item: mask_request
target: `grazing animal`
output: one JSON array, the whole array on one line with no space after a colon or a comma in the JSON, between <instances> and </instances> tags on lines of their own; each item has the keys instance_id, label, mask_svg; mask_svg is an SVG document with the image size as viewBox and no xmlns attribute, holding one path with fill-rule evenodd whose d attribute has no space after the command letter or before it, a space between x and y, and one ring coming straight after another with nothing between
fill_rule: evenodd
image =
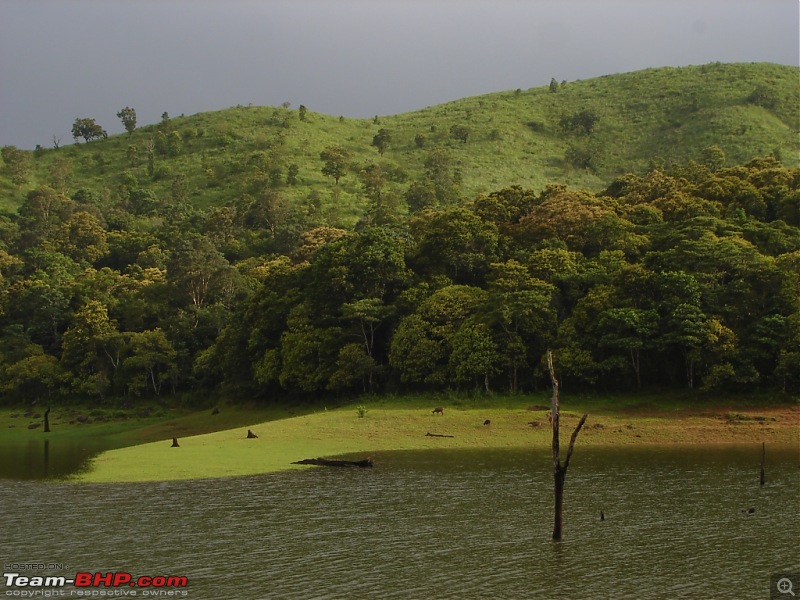
<instances>
[{"instance_id":1,"label":"grazing animal","mask_svg":"<svg viewBox=\"0 0 800 600\"><path fill-rule=\"evenodd\" d=\"M488 419L484 421L483 425L486 426L490 425L491 421Z\"/></svg>"},{"instance_id":2,"label":"grazing animal","mask_svg":"<svg viewBox=\"0 0 800 600\"><path fill-rule=\"evenodd\" d=\"M220 410L216 407L212 410L211 415L215 415L219 414Z\"/></svg>"},{"instance_id":3,"label":"grazing animal","mask_svg":"<svg viewBox=\"0 0 800 600\"><path fill-rule=\"evenodd\" d=\"M435 407L437 408L433 409L432 414L441 414L443 415L444 408L442 407Z\"/></svg>"}]
</instances>

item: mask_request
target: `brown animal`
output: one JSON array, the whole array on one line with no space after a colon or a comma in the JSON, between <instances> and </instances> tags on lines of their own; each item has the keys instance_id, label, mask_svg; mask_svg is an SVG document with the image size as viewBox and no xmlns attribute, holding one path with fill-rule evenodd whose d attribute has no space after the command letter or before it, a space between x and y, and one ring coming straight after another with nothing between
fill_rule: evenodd
<instances>
[{"instance_id":1,"label":"brown animal","mask_svg":"<svg viewBox=\"0 0 800 600\"><path fill-rule=\"evenodd\" d=\"M247 439L256 439L258 436L255 434L249 429L248 430L247 435Z\"/></svg>"},{"instance_id":2,"label":"brown animal","mask_svg":"<svg viewBox=\"0 0 800 600\"><path fill-rule=\"evenodd\" d=\"M444 408L442 407L435 407L437 408L433 409L432 414L441 414L443 415Z\"/></svg>"},{"instance_id":3,"label":"brown animal","mask_svg":"<svg viewBox=\"0 0 800 600\"><path fill-rule=\"evenodd\" d=\"M491 421L488 419L484 421L483 425L486 426L490 425Z\"/></svg>"}]
</instances>

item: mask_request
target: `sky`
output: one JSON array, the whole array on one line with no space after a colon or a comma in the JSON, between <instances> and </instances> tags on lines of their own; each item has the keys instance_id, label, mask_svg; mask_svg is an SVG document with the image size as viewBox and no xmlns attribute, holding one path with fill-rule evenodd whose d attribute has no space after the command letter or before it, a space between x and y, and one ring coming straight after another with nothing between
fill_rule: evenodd
<instances>
[{"instance_id":1,"label":"sky","mask_svg":"<svg viewBox=\"0 0 800 600\"><path fill-rule=\"evenodd\" d=\"M800 65L800 2L791 0L0 0L0 144L28 148L72 143L71 128L76 118L93 118L112 135L125 130L116 115L124 106L134 107L139 125L157 122L165 111L173 117L249 104L276 106L286 102L331 115L363 118L407 112L474 95L548 85L551 79L571 81L652 67L696 65L714 62L767 62Z\"/></svg>"}]
</instances>

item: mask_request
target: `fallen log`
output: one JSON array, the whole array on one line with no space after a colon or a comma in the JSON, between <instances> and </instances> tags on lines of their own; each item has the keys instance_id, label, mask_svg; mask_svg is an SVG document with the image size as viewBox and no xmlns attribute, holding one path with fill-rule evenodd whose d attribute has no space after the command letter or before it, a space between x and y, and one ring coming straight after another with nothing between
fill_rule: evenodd
<instances>
[{"instance_id":1,"label":"fallen log","mask_svg":"<svg viewBox=\"0 0 800 600\"><path fill-rule=\"evenodd\" d=\"M354 461L330 459L318 458L310 458L299 461L296 461L291 464L312 465L338 467L371 467L374 465L370 457L359 461Z\"/></svg>"},{"instance_id":2,"label":"fallen log","mask_svg":"<svg viewBox=\"0 0 800 600\"><path fill-rule=\"evenodd\" d=\"M426 436L433 437L452 438L454 438L454 435L436 434L428 432L427 434L426 432Z\"/></svg>"}]
</instances>

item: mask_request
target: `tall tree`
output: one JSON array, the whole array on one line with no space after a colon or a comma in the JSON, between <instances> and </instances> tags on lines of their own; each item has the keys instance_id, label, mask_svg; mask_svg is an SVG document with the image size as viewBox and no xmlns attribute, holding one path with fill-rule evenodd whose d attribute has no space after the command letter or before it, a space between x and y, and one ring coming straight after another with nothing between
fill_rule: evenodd
<instances>
[{"instance_id":1,"label":"tall tree","mask_svg":"<svg viewBox=\"0 0 800 600\"><path fill-rule=\"evenodd\" d=\"M335 372L341 339L341 330L336 327L316 327L312 325L307 305L299 305L292 310L287 322L287 329L281 337L281 347L280 351L282 362L279 380L284 389L298 389L304 392L318 392L327 388L331 377Z\"/></svg>"},{"instance_id":2,"label":"tall tree","mask_svg":"<svg viewBox=\"0 0 800 600\"><path fill-rule=\"evenodd\" d=\"M121 119L123 125L128 133L131 134L135 131L136 127L136 113L134 109L126 106L118 112L116 116Z\"/></svg>"},{"instance_id":3,"label":"tall tree","mask_svg":"<svg viewBox=\"0 0 800 600\"><path fill-rule=\"evenodd\" d=\"M368 389L373 391L375 368L376 364L375 357L376 332L391 311L385 306L380 298L370 297L361 299L351 303L345 303L342 307L342 319L357 324L362 343L359 347L368 359L355 361L351 358L345 364L360 365L364 367L360 374L365 376ZM346 356L353 357L360 356L351 349ZM340 351L340 360L344 359Z\"/></svg>"},{"instance_id":4,"label":"tall tree","mask_svg":"<svg viewBox=\"0 0 800 600\"><path fill-rule=\"evenodd\" d=\"M402 320L392 339L389 358L390 364L398 370L402 381L413 383L445 384L449 381L450 361L453 337L458 332L462 325L486 300L486 292L476 287L457 285L450 285L438 290L420 304L416 312ZM470 341L465 338L462 358L466 360Z\"/></svg>"},{"instance_id":5,"label":"tall tree","mask_svg":"<svg viewBox=\"0 0 800 600\"><path fill-rule=\"evenodd\" d=\"M322 169L323 174L334 178L336 185L338 185L341 178L346 174L351 156L351 152L342 146L329 146L320 153L320 157L325 163Z\"/></svg>"},{"instance_id":6,"label":"tall tree","mask_svg":"<svg viewBox=\"0 0 800 600\"><path fill-rule=\"evenodd\" d=\"M134 395L145 395L151 387L154 394L159 396L164 382L174 373L175 369L174 365L177 353L174 347L160 328L139 332L131 332L127 334L127 356L123 362L123 367L128 377L128 388Z\"/></svg>"},{"instance_id":7,"label":"tall tree","mask_svg":"<svg viewBox=\"0 0 800 600\"><path fill-rule=\"evenodd\" d=\"M513 259L503 263L493 263L490 270L488 290L490 295L484 309L485 317L499 332L501 352L509 375L509 387L512 392L518 390L520 369L528 365L527 358L538 359L555 336L557 318L554 301L556 289L553 285L532 277L526 267Z\"/></svg>"},{"instance_id":8,"label":"tall tree","mask_svg":"<svg viewBox=\"0 0 800 600\"><path fill-rule=\"evenodd\" d=\"M373 138L372 145L377 148L378 152L382 156L392 140L390 132L384 128L381 128L378 132Z\"/></svg>"},{"instance_id":9,"label":"tall tree","mask_svg":"<svg viewBox=\"0 0 800 600\"><path fill-rule=\"evenodd\" d=\"M167 267L168 279L173 286L177 294L188 298L192 305L198 308L203 306L212 291L212 284L221 274L228 265L227 261L206 236L195 236L182 242L174 252Z\"/></svg>"},{"instance_id":10,"label":"tall tree","mask_svg":"<svg viewBox=\"0 0 800 600\"><path fill-rule=\"evenodd\" d=\"M482 280L491 262L496 259L500 241L498 229L494 223L481 220L475 213L465 208L454 208L436 213L427 213L412 223L413 234L419 239L414 258L418 268L436 273L443 273L457 282L466 282L471 283Z\"/></svg>"},{"instance_id":11,"label":"tall tree","mask_svg":"<svg viewBox=\"0 0 800 600\"><path fill-rule=\"evenodd\" d=\"M120 348L122 340L117 332L115 324L109 320L106 306L95 300L90 300L74 314L71 326L64 334L62 341L62 364L73 372L74 388L80 392L101 395L105 393L113 382L114 374L120 363Z\"/></svg>"},{"instance_id":12,"label":"tall tree","mask_svg":"<svg viewBox=\"0 0 800 600\"><path fill-rule=\"evenodd\" d=\"M601 313L598 325L599 341L600 346L619 352L627 354L632 368L635 374L637 390L641 388L641 355L643 351L651 347L658 325L658 313L654 310L647 310L630 307L614 307L606 310ZM606 360L611 364L615 363L616 354Z\"/></svg>"},{"instance_id":13,"label":"tall tree","mask_svg":"<svg viewBox=\"0 0 800 600\"><path fill-rule=\"evenodd\" d=\"M107 234L96 217L88 212L81 210L75 212L66 219L54 233L54 240L61 252L79 262L84 261L91 265L108 254Z\"/></svg>"},{"instance_id":14,"label":"tall tree","mask_svg":"<svg viewBox=\"0 0 800 600\"><path fill-rule=\"evenodd\" d=\"M494 340L490 329L486 324L471 320L460 327L458 331L451 338L449 343L452 349L449 362L456 381L481 381L486 393L490 392L490 378L500 371L499 365L501 361L498 345Z\"/></svg>"},{"instance_id":15,"label":"tall tree","mask_svg":"<svg viewBox=\"0 0 800 600\"><path fill-rule=\"evenodd\" d=\"M12 182L20 188L28 182L32 171L33 157L33 153L29 151L21 150L13 146L4 146L0 151L4 164L4 171L8 173Z\"/></svg>"}]
</instances>

